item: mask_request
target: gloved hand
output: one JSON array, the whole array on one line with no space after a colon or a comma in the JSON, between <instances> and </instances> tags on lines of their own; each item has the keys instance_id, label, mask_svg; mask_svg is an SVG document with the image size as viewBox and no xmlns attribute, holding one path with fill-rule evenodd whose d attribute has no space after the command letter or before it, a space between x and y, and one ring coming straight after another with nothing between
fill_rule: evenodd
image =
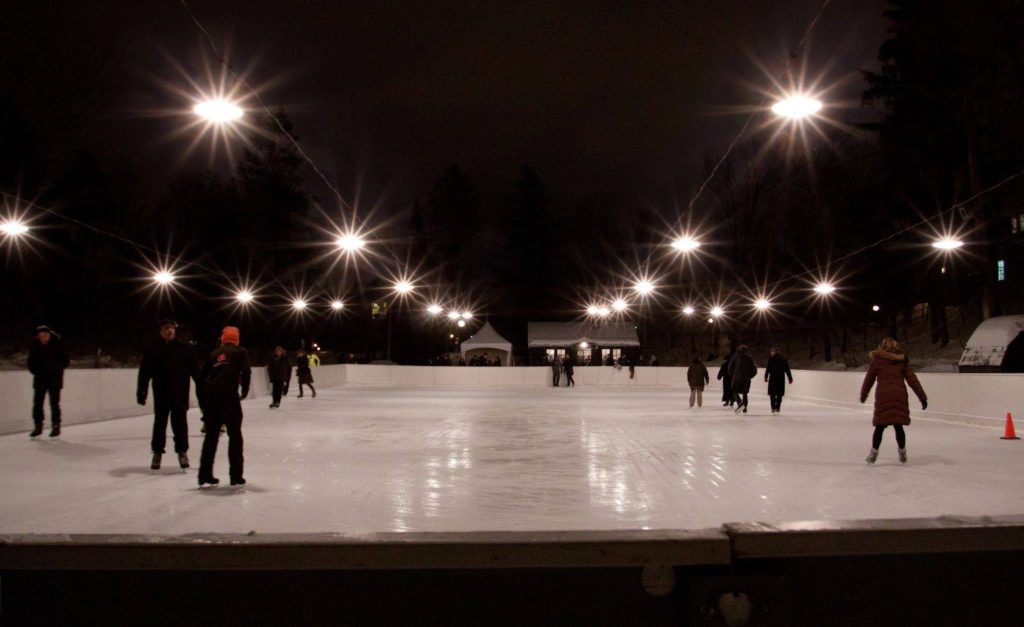
<instances>
[{"instance_id":1,"label":"gloved hand","mask_svg":"<svg viewBox=\"0 0 1024 627\"><path fill-rule=\"evenodd\" d=\"M928 405L928 404L927 400L923 400L921 404L922 404L922 411L926 410Z\"/></svg>"},{"instance_id":2,"label":"gloved hand","mask_svg":"<svg viewBox=\"0 0 1024 627\"><path fill-rule=\"evenodd\" d=\"M137 397L137 402L140 406L144 406L146 404L147 396L144 394L138 394Z\"/></svg>"},{"instance_id":3,"label":"gloved hand","mask_svg":"<svg viewBox=\"0 0 1024 627\"><path fill-rule=\"evenodd\" d=\"M867 399L867 396L862 396L860 399L860 403L865 403Z\"/></svg>"}]
</instances>

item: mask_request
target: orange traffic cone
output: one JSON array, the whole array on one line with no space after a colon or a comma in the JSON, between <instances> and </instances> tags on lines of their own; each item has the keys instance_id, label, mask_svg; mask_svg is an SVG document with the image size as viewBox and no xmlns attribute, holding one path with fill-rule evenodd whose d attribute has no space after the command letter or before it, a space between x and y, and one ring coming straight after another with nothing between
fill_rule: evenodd
<instances>
[{"instance_id":1,"label":"orange traffic cone","mask_svg":"<svg viewBox=\"0 0 1024 627\"><path fill-rule=\"evenodd\" d=\"M1017 436L1016 436L1012 419L1011 413L1007 412L1004 434L1001 439L1008 440L1012 440L1021 439Z\"/></svg>"}]
</instances>

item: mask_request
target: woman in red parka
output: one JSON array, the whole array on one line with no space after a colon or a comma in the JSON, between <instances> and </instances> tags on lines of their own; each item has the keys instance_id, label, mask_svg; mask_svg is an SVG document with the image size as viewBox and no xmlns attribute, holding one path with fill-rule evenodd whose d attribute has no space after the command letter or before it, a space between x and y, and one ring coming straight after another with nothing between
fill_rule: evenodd
<instances>
[{"instance_id":1,"label":"woman in red parka","mask_svg":"<svg viewBox=\"0 0 1024 627\"><path fill-rule=\"evenodd\" d=\"M861 403L866 402L869 393L877 378L878 384L875 396L874 414L872 423L875 427L872 442L872 447L866 460L870 465L876 461L884 430L887 426L892 425L896 434L900 463L906 463L907 459L905 434L902 426L911 424L906 384L911 387L921 402L923 410L927 408L927 397L909 362L901 346L893 338L884 338L878 349L870 354L872 360L869 366L862 386L860 399Z\"/></svg>"}]
</instances>

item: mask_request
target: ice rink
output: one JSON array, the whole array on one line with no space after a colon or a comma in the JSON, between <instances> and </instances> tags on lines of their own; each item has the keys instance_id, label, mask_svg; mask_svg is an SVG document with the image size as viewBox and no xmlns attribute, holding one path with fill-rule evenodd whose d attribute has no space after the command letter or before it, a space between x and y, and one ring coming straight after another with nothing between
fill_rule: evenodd
<instances>
[{"instance_id":1,"label":"ice rink","mask_svg":"<svg viewBox=\"0 0 1024 627\"><path fill-rule=\"evenodd\" d=\"M751 395L751 413L737 416L709 390L703 410L687 409L687 392L660 389L432 389L348 387L321 391L317 399L286 397L280 410L268 410L268 399L245 401L246 489L227 488L226 436L222 438L215 473L224 482L218 488L197 489L196 474L201 443L197 410L189 411L192 468L183 474L173 454L166 455L162 471L149 470L151 415L66 427L60 439L30 438L23 433L0 437L0 533L53 533L332 532L351 533L401 531L683 529L716 527L726 522L1024 514L1024 450L1020 441L1001 441L997 429L930 420L918 410L908 431L909 464L900 466L891 429L887 433L877 465L864 463L871 436L870 412L785 401L781 415L773 416L763 395Z\"/></svg>"}]
</instances>

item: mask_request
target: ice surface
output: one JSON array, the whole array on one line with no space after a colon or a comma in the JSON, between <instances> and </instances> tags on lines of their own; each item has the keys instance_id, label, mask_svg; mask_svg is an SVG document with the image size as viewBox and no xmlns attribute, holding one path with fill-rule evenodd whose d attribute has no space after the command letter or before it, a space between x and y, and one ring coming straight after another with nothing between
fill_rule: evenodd
<instances>
[{"instance_id":1,"label":"ice surface","mask_svg":"<svg viewBox=\"0 0 1024 627\"><path fill-rule=\"evenodd\" d=\"M687 409L687 391L654 389L467 389L345 388L321 391L317 399L286 397L280 410L268 410L264 399L245 402L246 490L196 488L200 443L198 413L190 411L192 469L182 474L172 453L165 456L164 470L149 471L150 415L67 427L59 441L19 434L0 437L0 533L382 532L399 531L676 529L716 527L727 522L1024 514L1024 450L1020 441L1002 441L996 429L915 419L908 431L910 464L899 466L892 432L888 431L876 466L864 464L871 433L869 412L785 401L782 415L772 416L765 397L753 395L751 414L738 416L714 401L717 395L709 390L703 410ZM222 437L215 474L227 483L226 437Z\"/></svg>"}]
</instances>

